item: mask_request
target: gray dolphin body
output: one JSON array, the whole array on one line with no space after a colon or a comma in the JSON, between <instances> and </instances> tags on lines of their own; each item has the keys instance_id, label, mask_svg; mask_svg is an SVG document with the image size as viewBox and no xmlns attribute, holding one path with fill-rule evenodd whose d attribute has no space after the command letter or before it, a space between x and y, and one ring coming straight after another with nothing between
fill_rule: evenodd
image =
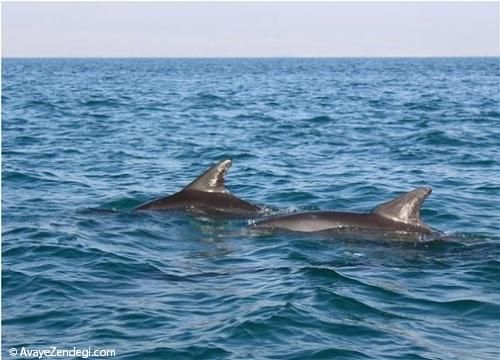
<instances>
[{"instance_id":1,"label":"gray dolphin body","mask_svg":"<svg viewBox=\"0 0 500 360\"><path fill-rule=\"evenodd\" d=\"M258 228L273 229L277 229L300 232L345 231L381 232L385 233L392 232L404 233L429 234L433 233L432 229L425 225L422 221L420 215L420 209L424 201L432 191L430 188L419 188L404 194L393 200L382 204L378 206L369 213L355 213L326 211L304 212L267 218L256 222L254 226Z\"/></svg>"},{"instance_id":2,"label":"gray dolphin body","mask_svg":"<svg viewBox=\"0 0 500 360\"><path fill-rule=\"evenodd\" d=\"M233 195L224 188L224 177L231 166L232 161L228 159L218 163L210 168L183 189L175 194L157 199L140 205L133 210L136 211L183 211L196 214L200 214L219 217L251 217L257 215L262 208L243 200Z\"/></svg>"}]
</instances>

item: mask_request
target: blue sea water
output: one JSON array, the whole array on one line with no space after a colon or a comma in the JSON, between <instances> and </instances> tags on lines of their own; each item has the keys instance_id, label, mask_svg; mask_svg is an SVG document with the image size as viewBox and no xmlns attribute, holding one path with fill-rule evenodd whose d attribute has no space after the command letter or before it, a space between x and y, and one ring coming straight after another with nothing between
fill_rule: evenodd
<instances>
[{"instance_id":1,"label":"blue sea water","mask_svg":"<svg viewBox=\"0 0 500 360\"><path fill-rule=\"evenodd\" d=\"M69 348L116 349L116 359L496 359L500 358L500 238L499 95L500 71L498 58L440 59L4 59L2 66L2 356L9 359L9 348ZM226 178L226 188L241 198L268 206L278 213L323 209L365 211L406 191L423 185L434 188L421 213L426 223L446 234L442 238L423 242L348 240L325 236L285 233L258 235L243 231L249 220L208 219L172 214L139 214L130 212L139 203L178 191L211 164L228 157L234 164Z\"/></svg>"}]
</instances>

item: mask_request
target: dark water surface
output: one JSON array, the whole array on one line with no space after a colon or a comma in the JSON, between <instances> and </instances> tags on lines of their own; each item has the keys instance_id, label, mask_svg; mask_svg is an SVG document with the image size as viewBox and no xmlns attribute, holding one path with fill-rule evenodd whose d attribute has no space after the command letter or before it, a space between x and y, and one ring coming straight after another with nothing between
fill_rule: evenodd
<instances>
[{"instance_id":1,"label":"dark water surface","mask_svg":"<svg viewBox=\"0 0 500 360\"><path fill-rule=\"evenodd\" d=\"M2 207L3 357L8 358L9 347L84 347L116 349L117 359L498 359L500 355L500 273L499 58L479 59L236 59L38 60L4 59L2 81L3 200ZM239 230L249 222L200 219L179 215L134 214L129 211L141 202L179 190L210 165L226 157L234 161L225 183L229 190L243 199L275 207L281 212L324 209L366 211L406 190L425 185L435 190L423 207L424 222L444 232L449 240L421 242L347 241L328 236L279 233L272 235L245 234Z\"/></svg>"}]
</instances>

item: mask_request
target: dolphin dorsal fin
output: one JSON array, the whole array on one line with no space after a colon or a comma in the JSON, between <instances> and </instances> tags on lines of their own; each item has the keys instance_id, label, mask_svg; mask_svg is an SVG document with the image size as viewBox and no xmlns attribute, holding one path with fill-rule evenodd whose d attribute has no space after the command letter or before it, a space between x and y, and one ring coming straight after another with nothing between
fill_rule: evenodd
<instances>
[{"instance_id":1,"label":"dolphin dorsal fin","mask_svg":"<svg viewBox=\"0 0 500 360\"><path fill-rule=\"evenodd\" d=\"M188 189L201 191L208 192L227 192L224 186L224 177L231 166L232 162L229 158L218 163L207 170L196 179L184 188Z\"/></svg>"},{"instance_id":2,"label":"dolphin dorsal fin","mask_svg":"<svg viewBox=\"0 0 500 360\"><path fill-rule=\"evenodd\" d=\"M382 204L373 209L371 212L393 220L408 223L419 224L421 223L420 210L423 203L433 189L426 187L422 187L406 193L391 201Z\"/></svg>"}]
</instances>

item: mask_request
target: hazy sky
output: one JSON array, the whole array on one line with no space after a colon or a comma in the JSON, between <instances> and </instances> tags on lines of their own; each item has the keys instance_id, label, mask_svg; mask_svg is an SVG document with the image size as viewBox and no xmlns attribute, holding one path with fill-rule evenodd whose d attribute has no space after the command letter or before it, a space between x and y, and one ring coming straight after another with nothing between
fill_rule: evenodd
<instances>
[{"instance_id":1,"label":"hazy sky","mask_svg":"<svg viewBox=\"0 0 500 360\"><path fill-rule=\"evenodd\" d=\"M2 57L65 57L133 56L145 57L286 56L499 56L500 6L498 2L421 3L395 2L375 3L349 2L294 3L276 2L169 3L124 2L106 3L89 2L83 3L12 3L4 2L2 16Z\"/></svg>"}]
</instances>

